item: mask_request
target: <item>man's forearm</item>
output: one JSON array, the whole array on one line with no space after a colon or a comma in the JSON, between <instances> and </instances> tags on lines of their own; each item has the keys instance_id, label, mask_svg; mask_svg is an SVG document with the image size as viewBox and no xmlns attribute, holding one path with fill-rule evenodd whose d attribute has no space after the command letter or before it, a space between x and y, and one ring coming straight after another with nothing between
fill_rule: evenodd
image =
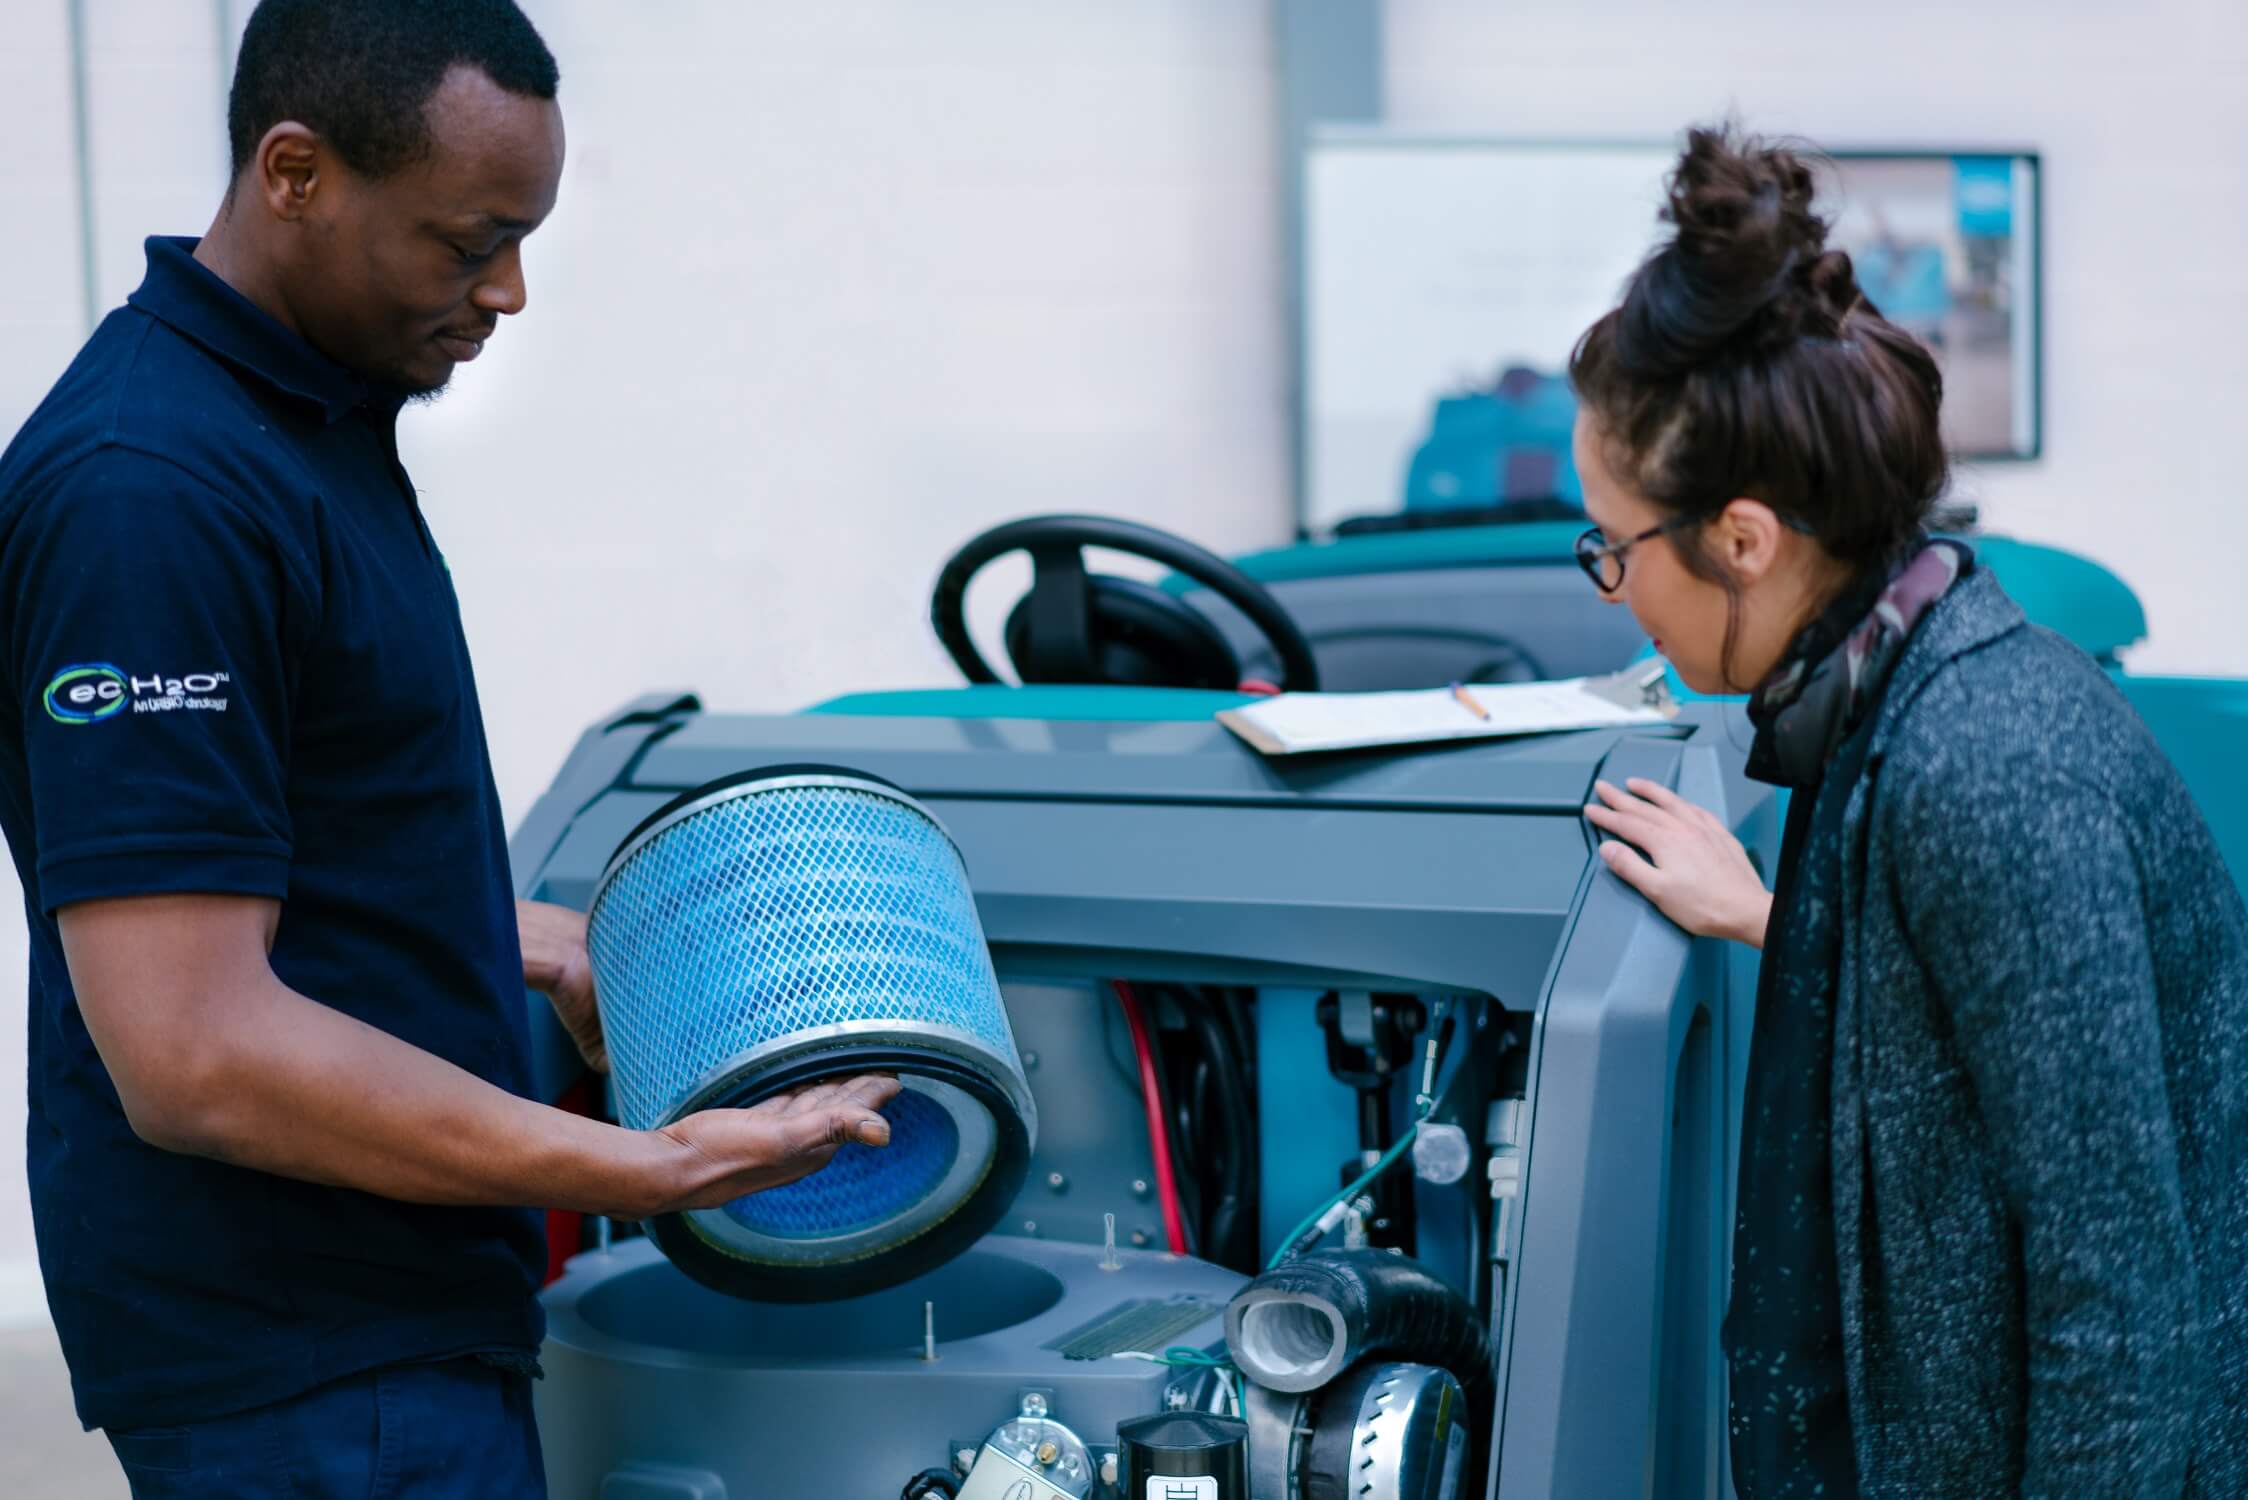
<instances>
[{"instance_id":1,"label":"man's forearm","mask_svg":"<svg viewBox=\"0 0 2248 1500\"><path fill-rule=\"evenodd\" d=\"M274 975L267 957L279 928L279 903L258 898L187 894L118 898L64 907L58 919L81 1014L134 1132L151 1145L415 1203L553 1206L636 1217L680 1209L712 1207L802 1178L847 1144L886 1146L890 1127L880 1112L901 1086L882 1074L835 1079L774 1095L746 1108L705 1110L655 1132L627 1131L515 1097L426 1051L292 991Z\"/></svg>"},{"instance_id":2,"label":"man's forearm","mask_svg":"<svg viewBox=\"0 0 2248 1500\"><path fill-rule=\"evenodd\" d=\"M692 1152L662 1134L629 1131L519 1098L438 1057L268 980L226 1006L224 1028L197 1041L152 1118L134 1125L157 1145L264 1171L419 1203L525 1205L637 1216L670 1199L693 1171Z\"/></svg>"}]
</instances>

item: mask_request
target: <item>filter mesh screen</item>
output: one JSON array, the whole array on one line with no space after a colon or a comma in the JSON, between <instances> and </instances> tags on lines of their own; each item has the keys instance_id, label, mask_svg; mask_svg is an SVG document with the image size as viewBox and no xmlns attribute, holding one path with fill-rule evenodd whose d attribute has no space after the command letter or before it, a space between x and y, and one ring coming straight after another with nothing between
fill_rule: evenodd
<instances>
[{"instance_id":1,"label":"filter mesh screen","mask_svg":"<svg viewBox=\"0 0 2248 1500\"><path fill-rule=\"evenodd\" d=\"M896 1028L934 1027L967 1034L994 1052L1020 1080L1020 1061L958 852L935 821L903 799L846 785L783 782L723 794L653 834L606 878L594 904L588 930L620 1122L633 1129L652 1129L675 1120L693 1095L728 1075L760 1048L851 1022ZM730 1204L725 1215L750 1230L782 1236L819 1236L883 1221L936 1190L961 1152L960 1121L924 1096L908 1091L892 1105L893 1141L885 1150L847 1146L813 1179Z\"/></svg>"},{"instance_id":2,"label":"filter mesh screen","mask_svg":"<svg viewBox=\"0 0 2248 1500\"><path fill-rule=\"evenodd\" d=\"M961 1150L960 1132L949 1112L922 1093L902 1092L883 1112L892 1125L892 1142L881 1151L854 1144L841 1147L823 1170L796 1183L734 1200L724 1211L737 1222L764 1233L784 1237L827 1236L890 1221L913 1207L941 1183Z\"/></svg>"}]
</instances>

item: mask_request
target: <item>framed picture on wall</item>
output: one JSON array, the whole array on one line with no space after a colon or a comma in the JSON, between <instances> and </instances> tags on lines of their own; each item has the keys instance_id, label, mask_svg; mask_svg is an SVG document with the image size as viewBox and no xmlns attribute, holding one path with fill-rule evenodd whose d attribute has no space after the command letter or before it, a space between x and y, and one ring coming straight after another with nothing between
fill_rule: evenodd
<instances>
[{"instance_id":1,"label":"framed picture on wall","mask_svg":"<svg viewBox=\"0 0 2248 1500\"><path fill-rule=\"evenodd\" d=\"M1302 228L1300 530L1317 536L1350 519L1579 499L1567 442L1575 407L1564 373L1576 337L1618 299L1625 280L1666 230L1656 217L1677 145L1570 143L1423 135L1338 126L1315 134L1305 164ZM2041 449L2040 158L2031 150L1843 148L1815 160L1820 207L1871 302L1929 344L1945 374L1945 435L1959 457L1982 460L2034 459Z\"/></svg>"}]
</instances>

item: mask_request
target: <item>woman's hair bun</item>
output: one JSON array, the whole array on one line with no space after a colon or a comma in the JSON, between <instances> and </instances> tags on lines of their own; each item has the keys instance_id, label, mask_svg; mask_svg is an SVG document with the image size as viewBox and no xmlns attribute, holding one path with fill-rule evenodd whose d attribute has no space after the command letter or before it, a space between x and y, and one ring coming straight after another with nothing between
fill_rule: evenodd
<instances>
[{"instance_id":1,"label":"woman's hair bun","mask_svg":"<svg viewBox=\"0 0 2248 1500\"><path fill-rule=\"evenodd\" d=\"M1644 263L1619 311L1616 354L1629 371L1645 379L1676 378L1727 351L1748 354L1765 351L1803 336L1833 335L1859 297L1848 255L1826 249L1828 225L1813 209L1816 186L1809 154L1737 134L1730 126L1694 129L1667 185L1663 217L1676 231Z\"/></svg>"},{"instance_id":2,"label":"woman's hair bun","mask_svg":"<svg viewBox=\"0 0 2248 1500\"><path fill-rule=\"evenodd\" d=\"M1948 463L1941 426L1942 374L1929 348L1863 298L1847 253L1828 247L1829 226L1814 209L1816 151L1759 141L1722 126L1693 130L1669 180L1662 215L1672 230L1633 274L1620 303L1586 330L1572 353L1568 372L1611 475L1669 515L1705 520L1744 496L1765 504L1853 570L1879 568L1910 550L1947 483ZM1723 579L1724 565L1702 554L1699 538L1673 532L1673 548L1696 576Z\"/></svg>"}]
</instances>

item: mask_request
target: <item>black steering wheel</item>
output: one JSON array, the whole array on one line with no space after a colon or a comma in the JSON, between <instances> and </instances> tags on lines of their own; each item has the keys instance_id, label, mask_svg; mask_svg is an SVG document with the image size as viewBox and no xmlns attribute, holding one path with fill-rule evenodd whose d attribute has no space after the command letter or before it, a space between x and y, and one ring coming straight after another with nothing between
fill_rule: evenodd
<instances>
[{"instance_id":1,"label":"black steering wheel","mask_svg":"<svg viewBox=\"0 0 2248 1500\"><path fill-rule=\"evenodd\" d=\"M1022 682L1141 685L1232 690L1241 684L1239 657L1216 624L1184 600L1143 582L1087 573L1081 549L1098 547L1156 561L1208 588L1241 612L1271 643L1281 670L1280 688L1290 691L1316 691L1319 674L1306 636L1268 590L1231 563L1168 533L1130 522L1093 516L1055 515L1021 519L989 530L966 544L943 568L935 588L931 616L939 639L972 684L1001 682L969 637L964 600L973 576L994 559L1018 550L1030 553L1034 569L1032 589L1013 609L1005 626L1006 648Z\"/></svg>"}]
</instances>

